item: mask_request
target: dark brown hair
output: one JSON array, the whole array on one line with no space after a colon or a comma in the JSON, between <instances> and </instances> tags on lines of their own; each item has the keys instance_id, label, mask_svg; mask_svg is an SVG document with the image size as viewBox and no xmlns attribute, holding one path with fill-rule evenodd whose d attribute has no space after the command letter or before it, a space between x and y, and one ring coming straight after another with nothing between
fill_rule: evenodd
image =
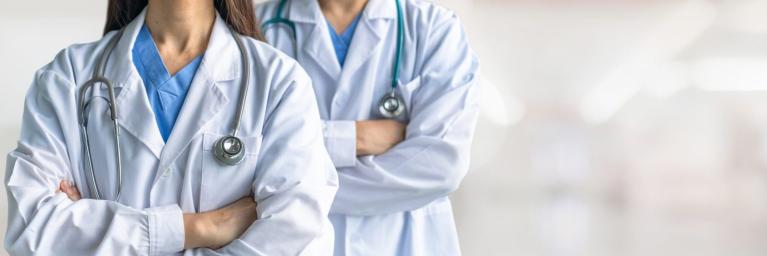
<instances>
[{"instance_id":1,"label":"dark brown hair","mask_svg":"<svg viewBox=\"0 0 767 256\"><path fill-rule=\"evenodd\" d=\"M256 18L252 0L212 0L217 11L227 24L240 34L264 41L264 38L261 32L260 27ZM109 0L106 24L104 30L104 34L114 30L121 29L135 19L148 4L148 0Z\"/></svg>"}]
</instances>

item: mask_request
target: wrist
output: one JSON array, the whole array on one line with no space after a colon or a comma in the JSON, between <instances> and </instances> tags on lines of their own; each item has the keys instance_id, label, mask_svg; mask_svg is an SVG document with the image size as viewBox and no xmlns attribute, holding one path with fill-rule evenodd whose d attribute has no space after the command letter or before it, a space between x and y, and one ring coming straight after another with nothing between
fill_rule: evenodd
<instances>
[{"instance_id":1,"label":"wrist","mask_svg":"<svg viewBox=\"0 0 767 256\"><path fill-rule=\"evenodd\" d=\"M365 143L364 130L365 132L364 125L359 121L355 122L355 123L356 149L357 155L366 155L368 151L367 147L367 143Z\"/></svg>"},{"instance_id":2,"label":"wrist","mask_svg":"<svg viewBox=\"0 0 767 256\"><path fill-rule=\"evenodd\" d=\"M184 248L187 249L205 247L209 246L208 240L205 236L212 233L212 229L215 225L211 225L209 219L205 217L205 213L198 213L196 214L184 214L184 219L185 237Z\"/></svg>"}]
</instances>

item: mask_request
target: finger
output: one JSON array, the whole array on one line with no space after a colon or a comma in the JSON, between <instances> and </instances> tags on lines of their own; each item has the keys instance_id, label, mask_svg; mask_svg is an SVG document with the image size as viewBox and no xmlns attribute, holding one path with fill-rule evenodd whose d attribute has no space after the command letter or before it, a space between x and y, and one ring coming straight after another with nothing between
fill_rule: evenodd
<instances>
[{"instance_id":1,"label":"finger","mask_svg":"<svg viewBox=\"0 0 767 256\"><path fill-rule=\"evenodd\" d=\"M68 197L73 200L73 196L71 193L70 188L67 181L66 180L62 180L60 183L60 188L62 192L64 192L67 196Z\"/></svg>"},{"instance_id":2,"label":"finger","mask_svg":"<svg viewBox=\"0 0 767 256\"><path fill-rule=\"evenodd\" d=\"M79 192L71 181L63 180L60 184L60 190L65 193L70 200L76 201L81 199L80 193Z\"/></svg>"},{"instance_id":3,"label":"finger","mask_svg":"<svg viewBox=\"0 0 767 256\"><path fill-rule=\"evenodd\" d=\"M67 184L65 180L62 180L59 185L59 191L60 191L64 193L68 193L68 188Z\"/></svg>"},{"instance_id":4,"label":"finger","mask_svg":"<svg viewBox=\"0 0 767 256\"><path fill-rule=\"evenodd\" d=\"M72 196L71 195L72 200L76 201L81 199L81 195L79 191L76 187L73 182L67 181L69 188L69 190Z\"/></svg>"},{"instance_id":5,"label":"finger","mask_svg":"<svg viewBox=\"0 0 767 256\"><path fill-rule=\"evenodd\" d=\"M72 190L73 193L75 197L75 200L79 200L83 198L82 197L80 194L80 190L78 190L74 183L70 182L69 181L69 185Z\"/></svg>"},{"instance_id":6,"label":"finger","mask_svg":"<svg viewBox=\"0 0 767 256\"><path fill-rule=\"evenodd\" d=\"M66 189L64 181L61 181L58 188L57 192L61 192L65 193Z\"/></svg>"}]
</instances>

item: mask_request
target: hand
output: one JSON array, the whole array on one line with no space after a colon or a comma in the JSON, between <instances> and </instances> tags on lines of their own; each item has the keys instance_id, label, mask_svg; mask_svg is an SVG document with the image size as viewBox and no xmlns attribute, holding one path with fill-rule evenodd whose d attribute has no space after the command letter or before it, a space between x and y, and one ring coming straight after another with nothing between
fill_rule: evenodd
<instances>
[{"instance_id":1,"label":"hand","mask_svg":"<svg viewBox=\"0 0 767 256\"><path fill-rule=\"evenodd\" d=\"M395 120L370 120L368 121L356 121L356 139L357 155L378 155L384 153L405 139L406 125Z\"/></svg>"},{"instance_id":2,"label":"hand","mask_svg":"<svg viewBox=\"0 0 767 256\"><path fill-rule=\"evenodd\" d=\"M70 199L73 201L77 201L81 199L81 195L79 191L74 185L75 184L71 182L66 180L62 180L60 183L59 188L57 192L61 192L65 193L68 197Z\"/></svg>"},{"instance_id":3,"label":"hand","mask_svg":"<svg viewBox=\"0 0 767 256\"><path fill-rule=\"evenodd\" d=\"M185 236L185 249L204 247L215 249L220 248L230 243L244 233L257 218L256 203L252 197L245 197L223 208L216 210L202 213L192 214L184 214Z\"/></svg>"}]
</instances>

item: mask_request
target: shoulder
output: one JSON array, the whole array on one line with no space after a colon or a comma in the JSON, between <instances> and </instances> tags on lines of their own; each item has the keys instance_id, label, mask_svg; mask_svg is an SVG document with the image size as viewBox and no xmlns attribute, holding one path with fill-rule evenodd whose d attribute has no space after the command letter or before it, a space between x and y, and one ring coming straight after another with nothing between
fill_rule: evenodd
<instances>
[{"instance_id":1,"label":"shoulder","mask_svg":"<svg viewBox=\"0 0 767 256\"><path fill-rule=\"evenodd\" d=\"M244 42L249 51L254 67L250 67L257 72L265 72L274 76L283 76L289 74L298 75L302 75L303 70L297 61L280 50L265 42L251 38L247 38Z\"/></svg>"},{"instance_id":2,"label":"shoulder","mask_svg":"<svg viewBox=\"0 0 767 256\"><path fill-rule=\"evenodd\" d=\"M403 8L409 24L421 29L427 29L446 24L455 23L459 24L458 17L454 11L428 0L403 0Z\"/></svg>"},{"instance_id":3,"label":"shoulder","mask_svg":"<svg viewBox=\"0 0 767 256\"><path fill-rule=\"evenodd\" d=\"M268 44L251 38L248 38L244 43L248 49L251 62L251 73L252 81L251 86L255 87L257 91L263 93L256 93L257 97L252 97L252 100L260 100L264 102L265 110L268 116L274 114L282 102L289 101L316 106L311 79L301 66L295 60Z\"/></svg>"},{"instance_id":4,"label":"shoulder","mask_svg":"<svg viewBox=\"0 0 767 256\"><path fill-rule=\"evenodd\" d=\"M288 90L297 89L291 87L300 87L311 88L311 81L308 75L296 60L285 54L281 51L266 43L252 38L247 38L244 42L249 51L249 55L251 59L251 71L258 81L265 81L269 91L273 96L282 94Z\"/></svg>"},{"instance_id":5,"label":"shoulder","mask_svg":"<svg viewBox=\"0 0 767 256\"><path fill-rule=\"evenodd\" d=\"M99 54L106 46L111 39L115 36L117 32L110 32L100 39L92 42L73 44L59 51L52 61L36 71L35 78L35 83L38 89L51 89L54 87L65 87L69 89L90 78L94 65L98 60Z\"/></svg>"}]
</instances>

